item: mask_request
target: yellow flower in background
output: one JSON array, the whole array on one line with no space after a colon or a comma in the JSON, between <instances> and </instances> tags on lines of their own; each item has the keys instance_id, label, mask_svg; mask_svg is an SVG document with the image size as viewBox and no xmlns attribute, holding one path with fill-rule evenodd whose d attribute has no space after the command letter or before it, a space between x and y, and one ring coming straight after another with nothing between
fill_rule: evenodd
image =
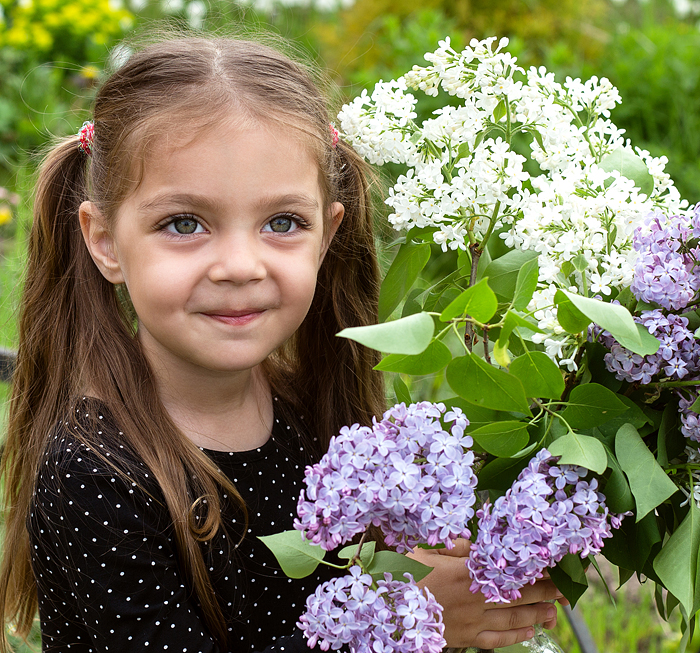
<instances>
[{"instance_id":1,"label":"yellow flower in background","mask_svg":"<svg viewBox=\"0 0 700 653\"><path fill-rule=\"evenodd\" d=\"M8 205L4 204L0 204L0 226L8 223L12 221L12 213L11 209Z\"/></svg>"},{"instance_id":2,"label":"yellow flower in background","mask_svg":"<svg viewBox=\"0 0 700 653\"><path fill-rule=\"evenodd\" d=\"M35 54L51 56L54 52L64 56L80 48L80 44L104 45L120 38L134 23L134 15L118 3L105 0L0 0L0 16L4 16L4 21L0 21L0 47L6 45L19 49L31 51Z\"/></svg>"},{"instance_id":3,"label":"yellow flower in background","mask_svg":"<svg viewBox=\"0 0 700 653\"><path fill-rule=\"evenodd\" d=\"M100 70L96 66L92 65L86 65L81 69L80 74L81 77L87 80L94 80L98 78L100 74Z\"/></svg>"}]
</instances>

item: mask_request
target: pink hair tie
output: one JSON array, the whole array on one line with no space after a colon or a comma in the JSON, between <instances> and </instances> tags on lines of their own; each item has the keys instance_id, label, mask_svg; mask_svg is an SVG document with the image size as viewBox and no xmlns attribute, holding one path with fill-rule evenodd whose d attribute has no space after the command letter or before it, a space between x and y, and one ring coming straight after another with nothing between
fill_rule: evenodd
<instances>
[{"instance_id":1,"label":"pink hair tie","mask_svg":"<svg viewBox=\"0 0 700 653\"><path fill-rule=\"evenodd\" d=\"M78 133L79 141L79 149L86 155L91 156L94 137L94 123L91 121L85 121L80 129Z\"/></svg>"},{"instance_id":2,"label":"pink hair tie","mask_svg":"<svg viewBox=\"0 0 700 653\"><path fill-rule=\"evenodd\" d=\"M339 132L333 125L329 123L329 127L331 135L332 143L332 148L336 148L338 143L340 139Z\"/></svg>"}]
</instances>

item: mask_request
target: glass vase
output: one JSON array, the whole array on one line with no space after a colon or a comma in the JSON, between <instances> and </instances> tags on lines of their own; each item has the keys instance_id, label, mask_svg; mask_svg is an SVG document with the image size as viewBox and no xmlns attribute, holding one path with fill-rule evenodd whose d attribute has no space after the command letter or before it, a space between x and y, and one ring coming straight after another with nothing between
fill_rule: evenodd
<instances>
[{"instance_id":1,"label":"glass vase","mask_svg":"<svg viewBox=\"0 0 700 653\"><path fill-rule=\"evenodd\" d=\"M534 626L535 630L535 634L533 638L522 643L522 646L529 650L532 653L564 653L564 651L541 625L537 624Z\"/></svg>"}]
</instances>

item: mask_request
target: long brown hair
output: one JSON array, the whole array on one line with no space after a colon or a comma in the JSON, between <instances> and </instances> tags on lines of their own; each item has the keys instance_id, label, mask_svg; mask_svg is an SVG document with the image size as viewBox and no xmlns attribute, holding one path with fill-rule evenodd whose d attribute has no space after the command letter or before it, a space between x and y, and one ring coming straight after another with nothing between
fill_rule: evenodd
<instances>
[{"instance_id":1,"label":"long brown hair","mask_svg":"<svg viewBox=\"0 0 700 653\"><path fill-rule=\"evenodd\" d=\"M219 529L221 489L244 509L241 496L206 456L177 429L159 400L154 378L135 333L133 317L122 294L99 273L83 241L77 215L81 201L92 200L109 221L138 182L149 144L173 127L204 128L235 111L256 120L280 122L298 131L316 157L326 206L337 200L345 205L345 215L320 269L317 288L309 314L294 337L264 363L273 390L295 414L304 414L305 434L316 437L321 450L344 423L368 422L385 407L381 374L372 371L378 353L334 335L343 328L376 322L378 281L366 169L361 159L342 141L334 148L330 137L326 103L307 69L274 49L255 42L223 38L173 38L144 47L108 78L96 96L94 112L95 136L91 158L81 153L76 136L64 139L45 158L38 177L24 293L20 311L19 347L10 406L6 446L0 470L4 483L5 539L0 581L0 610L21 636L28 634L37 609L36 588L30 565L29 539L26 524L41 455L57 419L76 412L68 409L88 387L110 410L128 446L146 463L161 486L174 526L179 557L185 578L201 603L204 621L222 648L226 649L226 627L203 561L200 543ZM206 524L194 528L191 516L203 496L208 498ZM3 631L0 652L10 650Z\"/></svg>"}]
</instances>

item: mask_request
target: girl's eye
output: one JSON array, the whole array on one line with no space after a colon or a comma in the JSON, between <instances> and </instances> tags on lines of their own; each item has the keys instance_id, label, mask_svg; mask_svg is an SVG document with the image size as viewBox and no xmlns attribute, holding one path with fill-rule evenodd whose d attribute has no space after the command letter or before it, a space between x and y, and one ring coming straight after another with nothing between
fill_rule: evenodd
<instances>
[{"instance_id":1,"label":"girl's eye","mask_svg":"<svg viewBox=\"0 0 700 653\"><path fill-rule=\"evenodd\" d=\"M300 228L304 228L308 225L303 219L295 215L287 214L281 214L273 217L267 222L263 229L263 231L278 233L290 233Z\"/></svg>"},{"instance_id":2,"label":"girl's eye","mask_svg":"<svg viewBox=\"0 0 700 653\"><path fill-rule=\"evenodd\" d=\"M204 232L202 225L193 217L189 216L184 216L173 219L165 226L166 230L172 233L180 235L187 235Z\"/></svg>"}]
</instances>

